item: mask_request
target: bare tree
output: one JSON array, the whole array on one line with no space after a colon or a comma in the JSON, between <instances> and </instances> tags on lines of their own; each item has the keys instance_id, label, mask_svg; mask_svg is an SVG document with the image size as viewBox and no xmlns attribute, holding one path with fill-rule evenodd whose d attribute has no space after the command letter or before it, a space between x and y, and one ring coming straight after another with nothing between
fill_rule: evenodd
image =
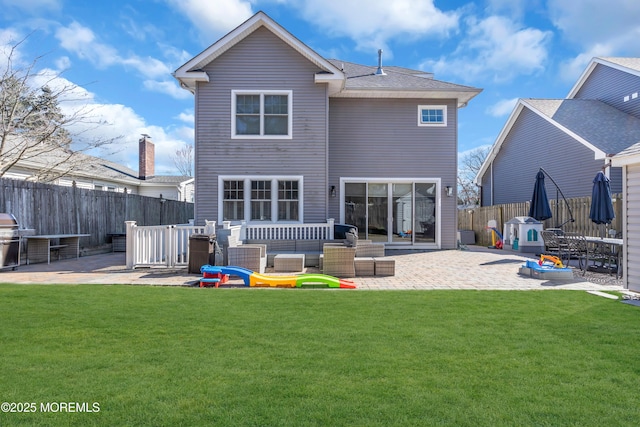
<instances>
[{"instance_id":1,"label":"bare tree","mask_svg":"<svg viewBox=\"0 0 640 427\"><path fill-rule=\"evenodd\" d=\"M193 146L187 143L185 143L182 148L178 149L172 157L174 163L181 175L186 176L193 176L194 152Z\"/></svg>"},{"instance_id":2,"label":"bare tree","mask_svg":"<svg viewBox=\"0 0 640 427\"><path fill-rule=\"evenodd\" d=\"M60 102L79 102L73 97L78 88L56 75L48 75L35 71L39 56L26 66L15 65L14 60L17 55L17 49L24 40L3 51L0 51L0 60L3 68L0 77L0 177L4 176L12 167L21 166L23 170L29 170L32 174L29 179L45 182L52 181L62 176L71 174L85 163L87 158L82 153L114 142L117 138L101 139L87 138L80 134L72 134L70 129L80 126L86 131L105 124L92 116L90 108L85 105L74 109L73 113L66 115L61 112Z\"/></svg>"},{"instance_id":3,"label":"bare tree","mask_svg":"<svg viewBox=\"0 0 640 427\"><path fill-rule=\"evenodd\" d=\"M480 170L491 149L491 146L483 146L466 153L459 161L458 180L458 203L465 205L478 205L480 201L479 198L479 190L474 181L477 174Z\"/></svg>"}]
</instances>

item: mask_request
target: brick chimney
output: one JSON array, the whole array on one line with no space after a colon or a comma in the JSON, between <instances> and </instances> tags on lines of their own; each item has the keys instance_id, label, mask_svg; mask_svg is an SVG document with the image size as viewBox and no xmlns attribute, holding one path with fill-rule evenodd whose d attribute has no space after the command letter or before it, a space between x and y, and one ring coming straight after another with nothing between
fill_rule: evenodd
<instances>
[{"instance_id":1,"label":"brick chimney","mask_svg":"<svg viewBox=\"0 0 640 427\"><path fill-rule=\"evenodd\" d=\"M152 178L154 176L155 152L155 148L150 136L142 133L142 137L139 141L139 179L144 180L148 178Z\"/></svg>"}]
</instances>

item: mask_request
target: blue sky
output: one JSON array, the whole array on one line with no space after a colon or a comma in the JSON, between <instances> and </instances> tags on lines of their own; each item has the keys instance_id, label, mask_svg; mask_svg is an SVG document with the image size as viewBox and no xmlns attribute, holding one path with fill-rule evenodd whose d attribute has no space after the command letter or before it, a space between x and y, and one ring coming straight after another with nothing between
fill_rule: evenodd
<instances>
[{"instance_id":1,"label":"blue sky","mask_svg":"<svg viewBox=\"0 0 640 427\"><path fill-rule=\"evenodd\" d=\"M102 137L122 135L114 153L101 153L105 157L137 170L137 140L142 132L151 135L156 145L156 174L177 174L171 156L186 143L193 144L193 95L180 88L170 73L261 9L323 57L371 65L377 65L377 49L384 49L383 63L434 72L436 79L480 88L484 91L459 112L459 149L461 153L494 142L518 98L565 98L593 56L640 56L640 0L488 0L471 2L458 0L139 0L128 1L0 0L0 52L26 37L16 51L15 64L26 65L39 56L36 69L60 74L61 78L77 86L77 95L105 125L98 130ZM77 107L78 101L65 104L66 109Z\"/></svg>"}]
</instances>

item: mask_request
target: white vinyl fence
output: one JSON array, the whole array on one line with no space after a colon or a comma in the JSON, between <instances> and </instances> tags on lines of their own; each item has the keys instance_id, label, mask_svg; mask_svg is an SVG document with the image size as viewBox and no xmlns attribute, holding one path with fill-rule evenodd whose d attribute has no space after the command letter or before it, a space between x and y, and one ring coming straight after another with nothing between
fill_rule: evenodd
<instances>
[{"instance_id":1,"label":"white vinyl fence","mask_svg":"<svg viewBox=\"0 0 640 427\"><path fill-rule=\"evenodd\" d=\"M194 234L215 234L215 222L207 222L205 226L183 225L137 226L135 221L126 221L126 268L131 269L138 267L152 267L156 266L167 267L180 267L188 265L189 255L189 237Z\"/></svg>"}]
</instances>

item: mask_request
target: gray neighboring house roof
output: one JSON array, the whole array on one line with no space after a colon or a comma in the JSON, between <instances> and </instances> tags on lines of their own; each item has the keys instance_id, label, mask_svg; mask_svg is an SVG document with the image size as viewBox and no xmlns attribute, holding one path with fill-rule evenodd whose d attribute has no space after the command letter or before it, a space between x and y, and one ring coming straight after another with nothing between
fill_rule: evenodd
<instances>
[{"instance_id":1,"label":"gray neighboring house roof","mask_svg":"<svg viewBox=\"0 0 640 427\"><path fill-rule=\"evenodd\" d=\"M567 98L574 98L580 89L588 79L598 64L604 65L608 67L620 70L630 74L640 76L640 58L632 57L597 57L592 59L592 60L569 93Z\"/></svg>"},{"instance_id":2,"label":"gray neighboring house roof","mask_svg":"<svg viewBox=\"0 0 640 427\"><path fill-rule=\"evenodd\" d=\"M607 57L609 58L594 58L571 91L566 99L519 99L511 114L494 143L488 155L476 176L475 183L481 185L482 178L498 154L503 144L524 108L538 115L594 152L594 159L604 159L612 156L639 142L640 142L640 119L619 110L601 101L586 99L573 99L587 80L597 65L601 64L640 76L640 58Z\"/></svg>"},{"instance_id":3,"label":"gray neighboring house roof","mask_svg":"<svg viewBox=\"0 0 640 427\"><path fill-rule=\"evenodd\" d=\"M557 127L568 133L577 135L579 140L598 154L603 153L607 156L615 154L640 141L640 119L625 113L603 102L597 100L575 99L528 99L523 101L538 113L543 115Z\"/></svg>"}]
</instances>

